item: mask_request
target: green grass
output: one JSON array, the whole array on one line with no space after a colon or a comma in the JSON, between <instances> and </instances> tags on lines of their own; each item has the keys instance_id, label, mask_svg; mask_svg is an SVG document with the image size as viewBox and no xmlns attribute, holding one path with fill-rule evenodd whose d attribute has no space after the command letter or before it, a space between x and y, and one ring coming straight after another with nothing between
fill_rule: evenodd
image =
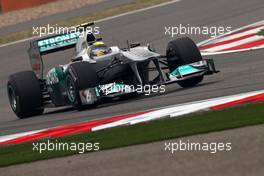
<instances>
[{"instance_id":1,"label":"green grass","mask_svg":"<svg viewBox=\"0 0 264 176\"><path fill-rule=\"evenodd\" d=\"M259 35L264 36L264 29L261 30L261 31L256 34Z\"/></svg>"},{"instance_id":2,"label":"green grass","mask_svg":"<svg viewBox=\"0 0 264 176\"><path fill-rule=\"evenodd\" d=\"M97 20L116 15L131 11L148 7L166 2L171 1L169 0L136 0L136 1L117 6L93 13L90 13L84 16L73 18L58 22L53 22L55 23L50 25L55 27L55 24L59 24L57 25L63 27L68 27L73 26L87 22L93 21ZM22 39L28 38L33 36L33 32L32 28L18 32L9 34L4 36L0 36L0 44L3 44Z\"/></svg>"},{"instance_id":3,"label":"green grass","mask_svg":"<svg viewBox=\"0 0 264 176\"><path fill-rule=\"evenodd\" d=\"M56 139L51 139L51 141L66 142L70 143L73 142L79 143L80 142L100 142L100 150L110 149L120 147L145 143L175 138L197 134L206 133L214 131L218 131L252 125L263 124L264 122L264 103L259 103L261 104L247 105L241 106L241 107L226 109L218 111L202 112L176 119L175 118L159 120L127 127L119 127L91 133L83 133L65 137ZM26 144L10 145L0 147L0 167L21 163L57 157L61 157L76 154L75 152L67 151L47 151L40 154L36 151L32 151L33 143L24 143ZM45 142L49 139L45 139L40 142Z\"/></svg>"}]
</instances>

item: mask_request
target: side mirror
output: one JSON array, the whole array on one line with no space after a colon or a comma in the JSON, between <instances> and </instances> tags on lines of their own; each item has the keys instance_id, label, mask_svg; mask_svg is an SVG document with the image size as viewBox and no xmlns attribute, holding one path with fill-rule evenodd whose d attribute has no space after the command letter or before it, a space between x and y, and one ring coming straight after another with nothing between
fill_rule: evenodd
<instances>
[{"instance_id":1,"label":"side mirror","mask_svg":"<svg viewBox=\"0 0 264 176\"><path fill-rule=\"evenodd\" d=\"M148 50L153 52L157 51L156 50L153 44L152 45L148 43L147 46Z\"/></svg>"}]
</instances>

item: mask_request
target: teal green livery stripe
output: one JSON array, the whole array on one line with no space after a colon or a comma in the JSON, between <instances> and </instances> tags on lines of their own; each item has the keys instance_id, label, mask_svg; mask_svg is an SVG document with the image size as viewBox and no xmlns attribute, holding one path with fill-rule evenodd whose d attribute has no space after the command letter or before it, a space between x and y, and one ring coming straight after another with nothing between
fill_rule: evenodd
<instances>
[{"instance_id":1,"label":"teal green livery stripe","mask_svg":"<svg viewBox=\"0 0 264 176\"><path fill-rule=\"evenodd\" d=\"M41 52L48 51L54 49L71 45L76 44L79 36L80 34L79 32L75 32L77 33L64 34L53 37L38 41L38 45L40 53Z\"/></svg>"}]
</instances>

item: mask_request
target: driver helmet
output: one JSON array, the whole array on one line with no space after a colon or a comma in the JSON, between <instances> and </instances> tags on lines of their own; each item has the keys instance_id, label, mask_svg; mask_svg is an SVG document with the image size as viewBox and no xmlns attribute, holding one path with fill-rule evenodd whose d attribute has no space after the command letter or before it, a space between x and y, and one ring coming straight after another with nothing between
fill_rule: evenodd
<instances>
[{"instance_id":1,"label":"driver helmet","mask_svg":"<svg viewBox=\"0 0 264 176\"><path fill-rule=\"evenodd\" d=\"M103 43L105 42L99 41L95 42L90 46L90 56L93 57L98 57L103 56L110 53L111 51L112 50Z\"/></svg>"}]
</instances>

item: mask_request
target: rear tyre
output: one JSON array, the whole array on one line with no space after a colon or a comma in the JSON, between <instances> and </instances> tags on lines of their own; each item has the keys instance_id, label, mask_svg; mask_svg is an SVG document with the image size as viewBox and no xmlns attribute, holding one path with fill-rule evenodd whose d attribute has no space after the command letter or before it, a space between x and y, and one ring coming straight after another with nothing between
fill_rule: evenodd
<instances>
[{"instance_id":1,"label":"rear tyre","mask_svg":"<svg viewBox=\"0 0 264 176\"><path fill-rule=\"evenodd\" d=\"M86 62L77 62L70 65L68 70L66 74L66 78L67 96L70 103L71 104L79 110L81 110L88 106L86 104L86 106L82 105L82 103L79 91L84 90L89 88L93 88L99 85L98 77L95 70L94 69L90 63ZM89 106L95 106L98 104L94 104Z\"/></svg>"},{"instance_id":2,"label":"rear tyre","mask_svg":"<svg viewBox=\"0 0 264 176\"><path fill-rule=\"evenodd\" d=\"M177 39L173 40L168 43L166 52L168 64L170 72L174 71L176 68L182 65L188 64L196 62L201 61L203 60L199 50L195 43L189 38L187 37ZM195 86L203 80L203 75L202 75L178 82L179 85L184 88L189 87Z\"/></svg>"},{"instance_id":3,"label":"rear tyre","mask_svg":"<svg viewBox=\"0 0 264 176\"><path fill-rule=\"evenodd\" d=\"M20 118L24 118L38 115L42 114L44 110L43 106L42 95L41 86L39 81L34 72L30 71L24 71L11 75L9 78L7 85L7 91L10 105L15 114Z\"/></svg>"}]
</instances>

